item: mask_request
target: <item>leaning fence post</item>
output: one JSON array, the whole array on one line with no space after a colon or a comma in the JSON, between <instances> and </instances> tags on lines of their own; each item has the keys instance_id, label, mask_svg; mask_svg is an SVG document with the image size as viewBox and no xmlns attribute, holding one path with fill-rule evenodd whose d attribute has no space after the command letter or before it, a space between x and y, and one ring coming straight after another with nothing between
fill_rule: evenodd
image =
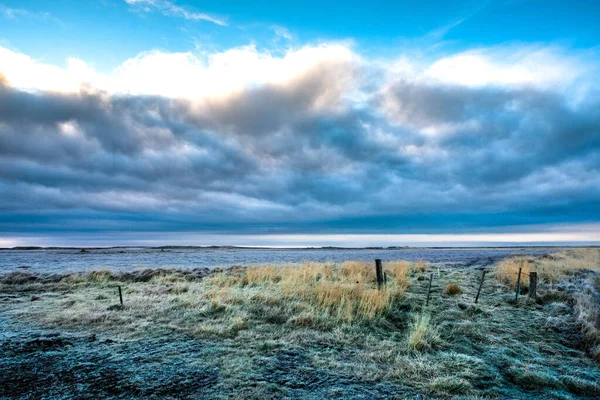
<instances>
[{"instance_id":1,"label":"leaning fence post","mask_svg":"<svg viewBox=\"0 0 600 400\"><path fill-rule=\"evenodd\" d=\"M518 301L518 297L520 293L521 277L521 275L522 267L519 268L517 284L516 293L515 301Z\"/></svg>"},{"instance_id":2,"label":"leaning fence post","mask_svg":"<svg viewBox=\"0 0 600 400\"><path fill-rule=\"evenodd\" d=\"M123 306L123 302L122 291L121 287L119 284L118 289L120 301L121 306Z\"/></svg>"},{"instance_id":3,"label":"leaning fence post","mask_svg":"<svg viewBox=\"0 0 600 400\"><path fill-rule=\"evenodd\" d=\"M428 306L430 298L430 295L432 283L433 277L433 273L430 273L429 285L428 286L427 295L426 306Z\"/></svg>"},{"instance_id":4,"label":"leaning fence post","mask_svg":"<svg viewBox=\"0 0 600 400\"><path fill-rule=\"evenodd\" d=\"M475 303L478 303L478 301L482 287L485 277L487 271L484 269L482 273L481 279L480 282L476 296L475 301Z\"/></svg>"},{"instance_id":5,"label":"leaning fence post","mask_svg":"<svg viewBox=\"0 0 600 400\"><path fill-rule=\"evenodd\" d=\"M528 296L531 298L535 299L536 295L537 285L537 272L530 272L530 278L529 291Z\"/></svg>"},{"instance_id":6,"label":"leaning fence post","mask_svg":"<svg viewBox=\"0 0 600 400\"><path fill-rule=\"evenodd\" d=\"M384 280L382 265L382 263L381 259L376 259L375 262L376 270L377 286L379 290L380 290L383 284Z\"/></svg>"}]
</instances>

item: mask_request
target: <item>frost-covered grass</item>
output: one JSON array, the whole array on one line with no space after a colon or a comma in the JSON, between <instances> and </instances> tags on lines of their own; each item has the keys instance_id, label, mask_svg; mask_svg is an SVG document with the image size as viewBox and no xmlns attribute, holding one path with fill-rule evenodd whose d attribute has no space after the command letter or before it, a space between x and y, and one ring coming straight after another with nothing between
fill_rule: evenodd
<instances>
[{"instance_id":1,"label":"frost-covered grass","mask_svg":"<svg viewBox=\"0 0 600 400\"><path fill-rule=\"evenodd\" d=\"M175 365L202 365L218 372L217 392L189 392L189 396L211 393L208 397L226 397L238 394L250 398L294 397L384 397L415 398L419 394L435 398L597 398L600 394L600 366L593 358L598 325L596 276L598 249L561 252L551 257L527 257L532 268L564 272L556 275L544 272L538 287L538 302L523 296L515 304L513 282L504 278L510 259L489 270L478 305L473 303L481 272L473 269L434 268L426 263L383 263L389 279L386 290L377 291L373 263L353 262L238 268L200 277L173 271L145 275L141 282L135 275L117 276L105 271L44 281L25 279L0 285L0 296L11 319L25 325L112 339L116 343L169 342L169 346L148 349L159 370ZM424 307L429 275L435 271L430 306ZM123 286L125 308L118 307L117 285ZM190 351L190 341L203 350ZM184 395L174 387L173 395Z\"/></svg>"},{"instance_id":2,"label":"frost-covered grass","mask_svg":"<svg viewBox=\"0 0 600 400\"><path fill-rule=\"evenodd\" d=\"M559 252L549 255L538 257L531 257L525 256L508 258L500 262L497 269L496 278L500 281L515 287L518 277L519 268L522 268L521 283L523 289L527 288L529 283L529 273L533 271L537 272L539 277L542 281L550 284L555 283L562 279L566 275L573 274L580 270L589 270L600 271L600 251L596 248L579 248Z\"/></svg>"},{"instance_id":3,"label":"frost-covered grass","mask_svg":"<svg viewBox=\"0 0 600 400\"><path fill-rule=\"evenodd\" d=\"M600 271L600 250L596 248L582 248L563 251L540 257L516 257L507 259L500 262L497 269L496 279L516 289L519 267L522 271L521 280L521 291L526 292L529 284L529 273L533 271L537 272L543 286L550 289L543 293L543 297L553 299L552 295L558 295L562 300L576 302L575 313L576 320L583 334L584 343L591 355L600 362L600 278L598 274L590 275L586 280L577 279L577 275L582 271ZM574 280L578 283L577 287L557 292L552 288L556 287L563 288Z\"/></svg>"}]
</instances>

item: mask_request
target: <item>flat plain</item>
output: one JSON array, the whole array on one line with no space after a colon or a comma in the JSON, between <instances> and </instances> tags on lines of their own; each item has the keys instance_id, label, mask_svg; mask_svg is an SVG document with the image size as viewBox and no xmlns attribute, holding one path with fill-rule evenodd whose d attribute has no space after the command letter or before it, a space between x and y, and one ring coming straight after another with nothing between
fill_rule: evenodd
<instances>
[{"instance_id":1,"label":"flat plain","mask_svg":"<svg viewBox=\"0 0 600 400\"><path fill-rule=\"evenodd\" d=\"M96 271L56 275L13 272L0 276L0 398L236 398L332 398L481 399L485 398L552 399L599 398L600 392L599 278L600 252L599 248L561 250L551 254L512 256L487 266L478 304L474 301L483 273L483 268L444 266L421 261L390 261L382 263L388 282L378 290L374 265L366 261L320 262L228 268L210 271L162 269L127 272ZM529 272L537 271L539 279L536 298L529 297ZM123 307L119 301L118 286L123 292ZM516 299L516 282L520 282L520 297ZM430 302L426 304L431 279Z\"/></svg>"}]
</instances>

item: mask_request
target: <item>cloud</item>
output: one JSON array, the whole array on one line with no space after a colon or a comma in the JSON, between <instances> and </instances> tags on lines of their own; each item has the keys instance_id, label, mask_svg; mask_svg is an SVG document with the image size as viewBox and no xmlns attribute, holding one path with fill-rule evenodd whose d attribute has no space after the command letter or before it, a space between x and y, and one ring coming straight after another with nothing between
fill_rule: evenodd
<instances>
[{"instance_id":1,"label":"cloud","mask_svg":"<svg viewBox=\"0 0 600 400\"><path fill-rule=\"evenodd\" d=\"M476 7L465 16L443 26L433 30L429 32L425 35L424 39L428 40L439 41L443 39L448 33L468 20L473 17L481 11L486 8L490 0L484 0L480 5Z\"/></svg>"},{"instance_id":2,"label":"cloud","mask_svg":"<svg viewBox=\"0 0 600 400\"><path fill-rule=\"evenodd\" d=\"M293 40L293 36L290 31L286 28L282 26L276 25L272 25L271 28L277 36L287 40L289 41Z\"/></svg>"},{"instance_id":3,"label":"cloud","mask_svg":"<svg viewBox=\"0 0 600 400\"><path fill-rule=\"evenodd\" d=\"M51 14L47 12L35 12L20 8L11 8L4 5L0 3L0 15L7 19L13 20L28 19L47 22L52 22L62 26L64 23L59 19L55 17Z\"/></svg>"},{"instance_id":4,"label":"cloud","mask_svg":"<svg viewBox=\"0 0 600 400\"><path fill-rule=\"evenodd\" d=\"M563 87L573 84L582 76L589 77L593 71L597 70L597 66L583 63L580 58L556 48L533 46L517 47L513 46L470 50L446 57L436 61L426 68L422 75L423 80L454 84L471 87L496 86L521 86L525 85L538 87L546 89L556 89L556 84Z\"/></svg>"},{"instance_id":5,"label":"cloud","mask_svg":"<svg viewBox=\"0 0 600 400\"><path fill-rule=\"evenodd\" d=\"M29 16L30 14L27 10L10 8L0 4L0 11L5 18L9 18L13 19L19 17L25 16Z\"/></svg>"},{"instance_id":6,"label":"cloud","mask_svg":"<svg viewBox=\"0 0 600 400\"><path fill-rule=\"evenodd\" d=\"M28 90L47 90L65 92L77 92L84 86L113 93L141 95L155 95L177 98L193 99L197 101L209 98L224 97L250 88L268 84L283 84L301 75L306 71L322 65L339 65L341 69L351 70L361 59L342 43L330 43L316 46L309 46L288 50L284 55L279 57L266 52L260 52L252 45L239 47L201 57L189 52L169 53L161 51L152 51L144 52L126 61L109 74L99 74L84 61L74 58L69 58L64 68L39 62L22 53L15 52L0 46L0 69L11 83L12 86ZM340 79L347 79L348 73L342 72Z\"/></svg>"},{"instance_id":7,"label":"cloud","mask_svg":"<svg viewBox=\"0 0 600 400\"><path fill-rule=\"evenodd\" d=\"M222 26L227 26L228 24L224 19L204 13L190 11L167 0L125 0L126 3L132 6L137 10L148 12L155 10L159 11L165 15L177 17L195 21L201 20L210 22Z\"/></svg>"},{"instance_id":8,"label":"cloud","mask_svg":"<svg viewBox=\"0 0 600 400\"><path fill-rule=\"evenodd\" d=\"M249 45L200 58L192 53L147 52L134 57L106 75L98 73L81 60L70 59L65 67L46 65L23 54L0 48L0 129L0 231L81 229L246 232L372 232L421 233L425 230L467 230L520 224L597 222L600 193L600 98L588 58L576 54L560 57L567 50L522 48L511 57L498 57L509 50L494 49L470 51L430 61L404 59L403 63L366 60L345 43L327 43L290 49L278 57ZM484 71L535 71L524 78L510 79L501 73L472 84L438 69L475 54L485 60ZM565 73L542 73L532 60L542 56L559 60L552 68L565 68Z\"/></svg>"}]
</instances>

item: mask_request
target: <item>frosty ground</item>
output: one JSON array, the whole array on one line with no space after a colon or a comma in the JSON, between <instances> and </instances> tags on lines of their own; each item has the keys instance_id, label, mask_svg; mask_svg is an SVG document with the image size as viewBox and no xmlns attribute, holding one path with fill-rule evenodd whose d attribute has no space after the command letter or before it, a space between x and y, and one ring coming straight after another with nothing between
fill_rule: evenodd
<instances>
[{"instance_id":1,"label":"frosty ground","mask_svg":"<svg viewBox=\"0 0 600 400\"><path fill-rule=\"evenodd\" d=\"M105 271L65 275L31 275L24 272L0 276L0 398L234 398L522 398L598 398L600 394L600 343L598 333L598 273L600 257L599 249L577 249L546 256L530 256L508 259L496 265L474 265L462 267L401 262L384 263L389 285L377 291L373 264L360 262L238 268L215 272L155 270L116 274ZM518 267L541 274L537 300L528 299L526 274L522 280L523 296L515 303L516 273ZM489 269L478 304L473 303L484 266ZM425 306L430 274L434 273L430 305ZM124 307L119 306L117 286L123 287Z\"/></svg>"}]
</instances>

